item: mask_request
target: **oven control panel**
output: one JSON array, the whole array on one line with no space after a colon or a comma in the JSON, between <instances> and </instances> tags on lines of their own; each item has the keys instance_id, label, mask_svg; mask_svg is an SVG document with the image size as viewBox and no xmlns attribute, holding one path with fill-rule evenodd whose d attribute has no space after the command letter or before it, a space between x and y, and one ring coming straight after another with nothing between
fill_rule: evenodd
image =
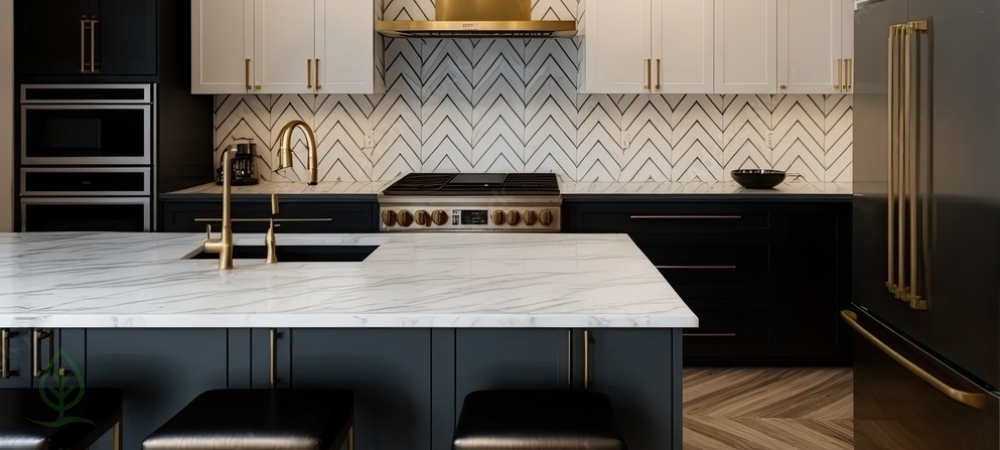
<instances>
[{"instance_id":1,"label":"oven control panel","mask_svg":"<svg viewBox=\"0 0 1000 450\"><path fill-rule=\"evenodd\" d=\"M513 232L559 232L561 228L561 215L558 207L517 207L495 208L467 207L458 208L452 207L409 209L401 207L393 208L382 207L380 217L380 229L384 232L399 232L403 231L414 232L424 231L455 232L465 231L470 232L478 231Z\"/></svg>"}]
</instances>

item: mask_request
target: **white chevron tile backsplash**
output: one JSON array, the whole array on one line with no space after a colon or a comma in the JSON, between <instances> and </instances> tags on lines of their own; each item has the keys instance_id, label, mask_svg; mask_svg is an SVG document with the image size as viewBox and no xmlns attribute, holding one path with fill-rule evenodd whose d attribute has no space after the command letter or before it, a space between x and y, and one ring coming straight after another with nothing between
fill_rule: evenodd
<instances>
[{"instance_id":1,"label":"white chevron tile backsplash","mask_svg":"<svg viewBox=\"0 0 1000 450\"><path fill-rule=\"evenodd\" d=\"M554 172L571 181L727 181L728 171L741 168L774 168L800 174L807 181L852 181L853 124L852 96L840 95L587 95L578 93L580 43L579 39L432 39L420 40L384 39L385 95L222 95L215 98L215 157L235 138L254 138L262 157L259 172L265 180L307 179L305 134L293 134L296 168L275 175L279 131L285 123L298 118L312 125L317 135L320 179L350 181L389 180L406 173L422 171L499 172ZM383 13L387 20L426 20L434 16L433 0L384 0ZM533 0L533 19L572 20L583 12L574 0Z\"/></svg>"}]
</instances>

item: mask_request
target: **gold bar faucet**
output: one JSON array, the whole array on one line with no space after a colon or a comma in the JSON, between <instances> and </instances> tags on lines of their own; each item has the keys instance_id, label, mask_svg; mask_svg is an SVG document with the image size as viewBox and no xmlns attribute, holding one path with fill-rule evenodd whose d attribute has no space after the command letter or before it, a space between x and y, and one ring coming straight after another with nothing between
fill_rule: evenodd
<instances>
[{"instance_id":1,"label":"gold bar faucet","mask_svg":"<svg viewBox=\"0 0 1000 450\"><path fill-rule=\"evenodd\" d=\"M293 167L292 149L292 145L291 141L293 132L295 128L302 128L306 135L307 143L309 152L307 165L310 172L310 185L317 185L318 171L318 163L316 139L313 129L305 122L301 120L293 120L284 126L281 130L279 136L279 164L277 170L287 169Z\"/></svg>"},{"instance_id":2,"label":"gold bar faucet","mask_svg":"<svg viewBox=\"0 0 1000 450\"><path fill-rule=\"evenodd\" d=\"M207 227L207 236L204 245L204 250L206 253L219 254L219 270L229 270L233 269L233 251L234 245L232 231L231 192L232 170L231 160L234 156L236 152L236 146L229 146L223 153L223 200L222 229L220 238L214 240L211 236L211 223Z\"/></svg>"}]
</instances>

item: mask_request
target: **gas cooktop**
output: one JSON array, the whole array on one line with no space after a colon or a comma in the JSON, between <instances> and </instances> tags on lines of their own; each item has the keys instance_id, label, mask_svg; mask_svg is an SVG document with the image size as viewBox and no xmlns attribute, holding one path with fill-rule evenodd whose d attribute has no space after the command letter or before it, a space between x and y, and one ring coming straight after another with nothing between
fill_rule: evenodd
<instances>
[{"instance_id":1,"label":"gas cooktop","mask_svg":"<svg viewBox=\"0 0 1000 450\"><path fill-rule=\"evenodd\" d=\"M435 173L425 174L415 173L407 175L384 190L382 194L386 196L467 196L479 195L558 196L560 192L558 177L554 174L451 174Z\"/></svg>"}]
</instances>

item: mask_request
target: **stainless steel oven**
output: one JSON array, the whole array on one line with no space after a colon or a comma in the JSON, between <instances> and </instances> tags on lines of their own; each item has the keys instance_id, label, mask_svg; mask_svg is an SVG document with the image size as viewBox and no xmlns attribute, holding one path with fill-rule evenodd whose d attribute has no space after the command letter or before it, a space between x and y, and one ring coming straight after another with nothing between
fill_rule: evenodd
<instances>
[{"instance_id":1,"label":"stainless steel oven","mask_svg":"<svg viewBox=\"0 0 1000 450\"><path fill-rule=\"evenodd\" d=\"M150 197L96 197L54 198L21 198L21 230L27 232L93 231L134 232L150 231L151 203Z\"/></svg>"},{"instance_id":2,"label":"stainless steel oven","mask_svg":"<svg viewBox=\"0 0 1000 450\"><path fill-rule=\"evenodd\" d=\"M24 85L21 89L20 145L22 165L151 165L153 159L154 113L154 84L120 84L116 85Z\"/></svg>"},{"instance_id":3,"label":"stainless steel oven","mask_svg":"<svg viewBox=\"0 0 1000 450\"><path fill-rule=\"evenodd\" d=\"M92 196L151 196L151 167L74 167L72 168L25 168L21 170L21 195L25 197L69 197Z\"/></svg>"}]
</instances>

